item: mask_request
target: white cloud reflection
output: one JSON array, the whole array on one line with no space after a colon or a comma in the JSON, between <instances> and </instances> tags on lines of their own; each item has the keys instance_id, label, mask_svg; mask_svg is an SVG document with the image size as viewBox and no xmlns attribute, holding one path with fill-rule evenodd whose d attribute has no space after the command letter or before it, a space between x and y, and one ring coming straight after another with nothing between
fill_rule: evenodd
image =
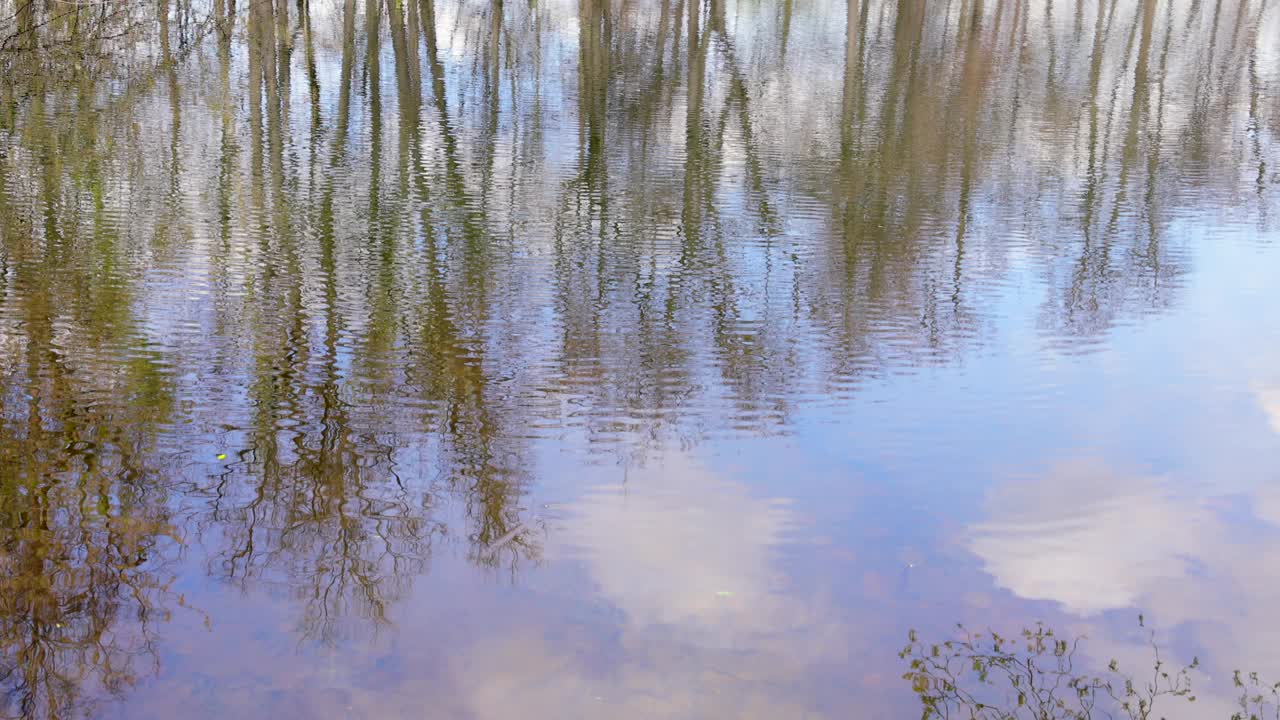
<instances>
[{"instance_id":1,"label":"white cloud reflection","mask_svg":"<svg viewBox=\"0 0 1280 720\"><path fill-rule=\"evenodd\" d=\"M1210 517L1195 506L1175 499L1160 478L1123 474L1096 460L1074 460L1057 465L1040 478L1004 484L988 495L988 520L974 527L970 546L999 585L1025 598L1057 601L1074 614L1088 615L1111 609L1137 606L1142 595L1155 585L1185 577L1189 558L1199 543L1192 529L1205 526Z\"/></svg>"},{"instance_id":2,"label":"white cloud reflection","mask_svg":"<svg viewBox=\"0 0 1280 720\"><path fill-rule=\"evenodd\" d=\"M1258 670L1272 682L1280 680L1280 626L1273 609L1280 605L1280 573L1268 559L1280 556L1280 488L1269 482L1247 487L1238 482L1199 485L1139 472L1124 472L1099 460L1074 460L1058 464L1039 477L1009 481L988 494L987 519L971 528L969 546L998 584L1023 598L1054 601L1069 613L1092 618L1076 628L1091 637L1085 648L1099 660L1115 656L1131 670L1151 661L1150 651L1136 635L1124 642L1098 613L1111 610L1144 612L1168 644L1176 635L1177 647L1166 647L1172 662L1188 662L1194 652L1207 660L1208 686L1200 688L1196 712L1204 717L1229 715L1235 692L1225 680L1234 668Z\"/></svg>"},{"instance_id":3,"label":"white cloud reflection","mask_svg":"<svg viewBox=\"0 0 1280 720\"><path fill-rule=\"evenodd\" d=\"M585 561L603 596L624 612L632 626L679 625L692 632L720 628L736 632L767 630L777 624L769 609L784 598L775 595L783 583L775 569L774 557L794 522L787 502L752 497L743 486L717 478L681 456L668 457L664 464L633 473L626 483L595 487L572 507L559 538L563 554Z\"/></svg>"},{"instance_id":4,"label":"white cloud reflection","mask_svg":"<svg viewBox=\"0 0 1280 720\"><path fill-rule=\"evenodd\" d=\"M1259 386L1254 389L1260 406L1267 417L1271 427L1275 433L1280 434L1280 387L1265 387Z\"/></svg>"},{"instance_id":5,"label":"white cloud reflection","mask_svg":"<svg viewBox=\"0 0 1280 720\"><path fill-rule=\"evenodd\" d=\"M625 482L597 486L571 505L549 537L548 557L584 569L605 620L574 641L551 641L545 629L525 626L520 632L487 636L458 661L458 679L474 718L499 718L518 713L535 717L691 718L695 717L788 718L819 717L809 671L818 663L837 658L848 649L820 600L794 594L780 569L780 556L796 521L787 501L754 496L745 486L721 478L683 455L668 453L661 462L629 472ZM611 629L613 641L600 645L600 627ZM476 666L489 669L481 678L468 670Z\"/></svg>"}]
</instances>

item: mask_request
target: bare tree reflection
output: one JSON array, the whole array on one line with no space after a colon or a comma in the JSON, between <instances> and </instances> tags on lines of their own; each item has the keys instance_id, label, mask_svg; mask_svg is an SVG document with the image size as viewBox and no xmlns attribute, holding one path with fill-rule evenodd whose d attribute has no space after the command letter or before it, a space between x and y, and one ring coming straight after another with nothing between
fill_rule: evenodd
<instances>
[{"instance_id":1,"label":"bare tree reflection","mask_svg":"<svg viewBox=\"0 0 1280 720\"><path fill-rule=\"evenodd\" d=\"M540 450L562 444L636 454L668 440L785 430L801 404L851 394L865 377L954 360L989 339L1011 284L1038 286L1039 333L1079 350L1128 317L1173 303L1189 264L1173 223L1246 207L1251 221L1270 222L1280 121L1268 60L1274 3L990 0L850 0L831 18L825 6L698 0L584 0L566 5L485 0L234 0L82 3L0 0L0 53L8 81L0 85L0 628L10 714L52 714L104 689L122 689L150 663L162 608L174 605L163 571L185 532L200 531L207 573L236 589L273 588L294 599L300 637L325 643L381 628L444 543L484 569L516 572L542 552L528 498Z\"/></svg>"},{"instance_id":2,"label":"bare tree reflection","mask_svg":"<svg viewBox=\"0 0 1280 720\"><path fill-rule=\"evenodd\" d=\"M106 203L104 159L84 150L101 133L112 135L117 129L87 116L46 120L43 92L35 97L26 131L39 152L26 163L0 162L0 222L4 227L0 251L5 269L0 280L0 336L11 339L15 322L22 330L20 343L5 346L0 371L0 710L5 717L54 718L79 707L89 711L100 692L120 693L155 667L157 629L179 601L169 589L172 578L167 566L178 551L182 535L171 519L166 485L155 480L169 469L175 455L162 444L159 429L176 418L174 387L164 353L147 345L134 308L133 288L119 269L142 237L119 223ZM126 347L133 347L129 362L108 374L99 361ZM80 202L65 191L74 185L92 191L93 202Z\"/></svg>"}]
</instances>

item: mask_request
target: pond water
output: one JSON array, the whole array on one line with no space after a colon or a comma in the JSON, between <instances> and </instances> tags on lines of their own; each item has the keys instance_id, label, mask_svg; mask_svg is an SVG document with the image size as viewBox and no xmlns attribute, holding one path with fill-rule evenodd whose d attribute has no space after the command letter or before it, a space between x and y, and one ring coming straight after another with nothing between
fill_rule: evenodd
<instances>
[{"instance_id":1,"label":"pond water","mask_svg":"<svg viewBox=\"0 0 1280 720\"><path fill-rule=\"evenodd\" d=\"M1265 0L309 0L206 5L164 1L129 5L109 53L12 53L0 89L0 710L5 717L204 718L896 718L920 713L897 654L911 629L942 638L957 624L1014 630L1039 620L1081 636L1087 661L1144 663L1151 652L1134 619L1143 612L1170 659L1203 661L1202 717L1229 716L1231 669L1280 670L1280 224L1280 9ZM0 36L25 19L14 0L0 4Z\"/></svg>"}]
</instances>

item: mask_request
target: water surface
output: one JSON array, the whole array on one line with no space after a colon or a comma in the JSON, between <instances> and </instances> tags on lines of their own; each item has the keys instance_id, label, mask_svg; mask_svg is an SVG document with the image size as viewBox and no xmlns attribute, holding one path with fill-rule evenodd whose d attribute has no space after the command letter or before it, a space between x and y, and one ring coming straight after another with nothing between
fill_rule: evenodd
<instances>
[{"instance_id":1,"label":"water surface","mask_svg":"<svg viewBox=\"0 0 1280 720\"><path fill-rule=\"evenodd\" d=\"M197 4L164 1L124 13L128 34L92 53L7 54L0 124L0 711L11 717L200 718L894 718L919 713L896 654L910 628L941 635L956 623L1014 629L1039 618L1089 639L1089 657L1144 660L1150 653L1132 619L1143 611L1174 659L1206 662L1199 713L1225 718L1231 668L1280 670L1280 474L1280 151L1280 9L1265 0L579 0L315 0ZM0 0L0 36L22 19ZM52 48L68 25L41 27Z\"/></svg>"}]
</instances>

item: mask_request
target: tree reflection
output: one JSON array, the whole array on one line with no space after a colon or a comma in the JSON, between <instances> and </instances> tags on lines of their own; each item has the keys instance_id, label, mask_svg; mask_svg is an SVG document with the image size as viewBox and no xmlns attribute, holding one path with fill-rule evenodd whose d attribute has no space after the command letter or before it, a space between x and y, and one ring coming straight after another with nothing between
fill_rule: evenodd
<instances>
[{"instance_id":1,"label":"tree reflection","mask_svg":"<svg viewBox=\"0 0 1280 720\"><path fill-rule=\"evenodd\" d=\"M873 0L772 6L716 0L583 0L566 6L486 0L418 0L102 3L90 14L81 3L0 0L0 51L29 71L0 90L0 590L6 690L16 714L54 714L96 685L119 690L151 660L159 608L174 604L163 569L187 531L200 532L208 574L239 589L280 588L296 601L300 636L328 643L382 626L443 543L457 542L475 565L514 570L541 554L527 500L538 450L562 442L625 451L714 432L775 432L813 395L847 394L867 375L953 360L988 337L1007 287L1033 277L1043 332L1055 340L1095 339L1125 317L1172 303L1188 262L1169 228L1179 216L1220 213L1247 196L1261 223L1274 199L1275 92L1267 74L1267 3L1074 2Z\"/></svg>"},{"instance_id":2,"label":"tree reflection","mask_svg":"<svg viewBox=\"0 0 1280 720\"><path fill-rule=\"evenodd\" d=\"M95 702L94 690L117 694L155 666L157 629L180 600L171 593L168 564L176 554L182 532L173 524L164 477L175 456L160 438L159 428L177 420L173 382L162 353L150 346L134 310L134 290L122 270L135 243L144 239L115 222L105 162L85 151L99 135L117 131L88 112L65 124L42 123L46 98L36 94L25 133L37 152L22 164L0 163L0 221L3 225L0 282L0 337L5 340L0 368L0 574L0 706L6 717L55 717ZM124 361L109 373L100 372L96 360L127 350Z\"/></svg>"},{"instance_id":3,"label":"tree reflection","mask_svg":"<svg viewBox=\"0 0 1280 720\"><path fill-rule=\"evenodd\" d=\"M166 605L174 602L161 559L171 552L177 536L159 499L160 491L121 482L131 459L127 452L105 453L91 441L76 441L82 448L63 462L49 459L64 448L59 441L39 456L18 460L12 443L5 443L0 480L0 529L5 534L0 553L0 690L6 717L55 717L94 700L81 686L119 693L156 666L157 625L169 617ZM93 429L64 426L55 434L60 441ZM25 437L24 453L39 438Z\"/></svg>"}]
</instances>

